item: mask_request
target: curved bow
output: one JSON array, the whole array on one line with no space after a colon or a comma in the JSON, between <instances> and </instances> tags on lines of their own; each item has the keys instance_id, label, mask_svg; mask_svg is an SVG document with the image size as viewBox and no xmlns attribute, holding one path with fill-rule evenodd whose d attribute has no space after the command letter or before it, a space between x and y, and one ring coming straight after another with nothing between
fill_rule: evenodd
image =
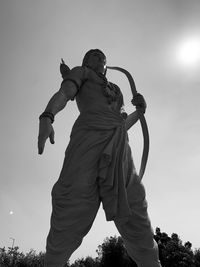
<instances>
[{"instance_id":1,"label":"curved bow","mask_svg":"<svg viewBox=\"0 0 200 267\"><path fill-rule=\"evenodd\" d=\"M144 174L148 157L149 151L149 134L147 125L146 120L143 113L141 113L140 116L140 121L142 129L144 141L142 158L141 163L139 174L139 176L140 180L141 180ZM137 93L136 87L133 78L130 73L126 70L120 67L115 67L107 66L108 69L112 69L120 71L124 73L127 77L129 81L131 89L133 96L134 97Z\"/></svg>"}]
</instances>

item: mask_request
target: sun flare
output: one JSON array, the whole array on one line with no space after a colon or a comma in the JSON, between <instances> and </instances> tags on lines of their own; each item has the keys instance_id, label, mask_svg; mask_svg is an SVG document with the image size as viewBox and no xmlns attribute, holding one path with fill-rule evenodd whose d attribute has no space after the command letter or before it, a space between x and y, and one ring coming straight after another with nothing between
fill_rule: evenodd
<instances>
[{"instance_id":1,"label":"sun flare","mask_svg":"<svg viewBox=\"0 0 200 267\"><path fill-rule=\"evenodd\" d=\"M189 38L181 42L181 43L178 48L178 59L181 64L187 66L194 66L198 63L200 63L200 37L192 37L194 38Z\"/></svg>"}]
</instances>

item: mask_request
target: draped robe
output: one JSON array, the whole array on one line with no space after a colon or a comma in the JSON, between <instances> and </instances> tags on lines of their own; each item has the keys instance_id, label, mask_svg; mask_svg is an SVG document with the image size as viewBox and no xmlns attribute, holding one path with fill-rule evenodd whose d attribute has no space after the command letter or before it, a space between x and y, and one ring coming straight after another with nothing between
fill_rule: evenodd
<instances>
[{"instance_id":1,"label":"draped robe","mask_svg":"<svg viewBox=\"0 0 200 267\"><path fill-rule=\"evenodd\" d=\"M66 76L66 80L71 80L77 85L78 91L76 99L80 114L73 127L70 137L70 142L67 148L63 168L60 176L60 180L68 179L78 184L91 183L98 183L99 189L99 195L103 205L107 220L125 219L131 215L131 210L129 206L126 189L131 178L131 175L135 174L135 170L128 141L128 137L125 125L125 120L121 110L121 106L123 102L123 97L119 87L110 82L105 88L105 84L99 76L93 71L85 67L77 67L71 70L70 75ZM118 96L115 100L109 101L109 93L113 95L112 87L118 91ZM89 157L93 157L95 162L89 166L87 162ZM105 96L105 90L108 90L108 94Z\"/></svg>"}]
</instances>

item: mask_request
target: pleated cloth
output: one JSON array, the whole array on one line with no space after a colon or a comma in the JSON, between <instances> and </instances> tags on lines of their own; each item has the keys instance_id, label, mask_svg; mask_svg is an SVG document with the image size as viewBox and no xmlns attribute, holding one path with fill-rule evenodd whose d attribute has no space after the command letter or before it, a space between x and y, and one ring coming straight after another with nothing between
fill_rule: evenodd
<instances>
[{"instance_id":1,"label":"pleated cloth","mask_svg":"<svg viewBox=\"0 0 200 267\"><path fill-rule=\"evenodd\" d=\"M131 210L129 206L127 195L126 186L128 170L127 158L128 154L128 139L127 132L125 128L125 121L119 112L107 109L102 110L98 109L91 110L87 110L80 114L72 129L71 138L71 143L76 142L75 138L73 139L77 132L84 130L91 131L108 131L108 138L104 142L102 151L99 156L98 165L98 178L100 195L107 220L125 219L131 215ZM99 144L92 144L94 147ZM87 157L86 153L85 157Z\"/></svg>"}]
</instances>

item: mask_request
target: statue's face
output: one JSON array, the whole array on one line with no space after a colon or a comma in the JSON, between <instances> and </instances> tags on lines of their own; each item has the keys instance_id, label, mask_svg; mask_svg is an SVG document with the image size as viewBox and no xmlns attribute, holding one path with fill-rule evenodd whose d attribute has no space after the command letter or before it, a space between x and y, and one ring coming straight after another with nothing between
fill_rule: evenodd
<instances>
[{"instance_id":1,"label":"statue's face","mask_svg":"<svg viewBox=\"0 0 200 267\"><path fill-rule=\"evenodd\" d=\"M87 66L89 67L98 73L100 73L104 74L106 70L106 59L104 55L102 53L98 52L91 52L91 53L88 58L87 61Z\"/></svg>"}]
</instances>

